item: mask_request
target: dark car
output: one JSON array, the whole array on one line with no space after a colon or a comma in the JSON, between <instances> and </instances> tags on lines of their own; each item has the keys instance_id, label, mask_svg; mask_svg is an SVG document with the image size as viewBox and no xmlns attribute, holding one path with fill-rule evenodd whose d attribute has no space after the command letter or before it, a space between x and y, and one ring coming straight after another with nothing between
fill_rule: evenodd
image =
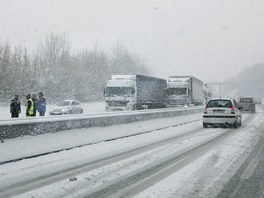
<instances>
[{"instance_id":1,"label":"dark car","mask_svg":"<svg viewBox=\"0 0 264 198\"><path fill-rule=\"evenodd\" d=\"M248 112L255 113L256 111L256 105L253 97L241 97L239 100L239 102L242 107L242 112Z\"/></svg>"}]
</instances>

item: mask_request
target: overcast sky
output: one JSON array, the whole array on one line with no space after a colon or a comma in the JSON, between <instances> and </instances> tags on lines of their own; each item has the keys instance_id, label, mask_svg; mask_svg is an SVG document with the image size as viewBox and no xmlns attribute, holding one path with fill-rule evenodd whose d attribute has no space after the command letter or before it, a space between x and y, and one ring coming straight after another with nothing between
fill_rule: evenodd
<instances>
[{"instance_id":1,"label":"overcast sky","mask_svg":"<svg viewBox=\"0 0 264 198\"><path fill-rule=\"evenodd\" d=\"M136 53L145 59L147 64L155 76L166 78L170 75L193 75L205 81L218 81L238 75L243 68L258 63L264 63L264 0L0 0L0 42L9 41L12 46L20 44L30 47L44 39L50 32L58 34L65 34L70 41L74 50L89 49L96 45L102 49L109 49L120 40L131 52Z\"/></svg>"}]
</instances>

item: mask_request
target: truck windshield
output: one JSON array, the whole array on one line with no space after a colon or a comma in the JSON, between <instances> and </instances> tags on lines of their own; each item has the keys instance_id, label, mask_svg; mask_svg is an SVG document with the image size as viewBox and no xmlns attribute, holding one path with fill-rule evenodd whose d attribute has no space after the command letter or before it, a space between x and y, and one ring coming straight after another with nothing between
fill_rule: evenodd
<instances>
[{"instance_id":1,"label":"truck windshield","mask_svg":"<svg viewBox=\"0 0 264 198\"><path fill-rule=\"evenodd\" d=\"M131 95L131 89L132 91L131 87L107 87L105 90L105 96L110 96L115 95L120 96L127 95Z\"/></svg>"},{"instance_id":2,"label":"truck windshield","mask_svg":"<svg viewBox=\"0 0 264 198\"><path fill-rule=\"evenodd\" d=\"M169 95L186 95L187 93L187 89L185 88L170 88L166 90L166 93Z\"/></svg>"}]
</instances>

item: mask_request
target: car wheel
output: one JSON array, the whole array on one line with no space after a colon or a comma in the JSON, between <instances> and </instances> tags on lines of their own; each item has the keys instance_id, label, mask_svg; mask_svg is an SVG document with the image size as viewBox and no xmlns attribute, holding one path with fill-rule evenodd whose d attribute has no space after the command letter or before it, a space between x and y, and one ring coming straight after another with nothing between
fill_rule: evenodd
<instances>
[{"instance_id":1,"label":"car wheel","mask_svg":"<svg viewBox=\"0 0 264 198\"><path fill-rule=\"evenodd\" d=\"M81 109L80 113L83 114L83 109Z\"/></svg>"},{"instance_id":2,"label":"car wheel","mask_svg":"<svg viewBox=\"0 0 264 198\"><path fill-rule=\"evenodd\" d=\"M233 125L233 129L234 127L236 129L238 126L237 120Z\"/></svg>"},{"instance_id":3,"label":"car wheel","mask_svg":"<svg viewBox=\"0 0 264 198\"><path fill-rule=\"evenodd\" d=\"M69 114L72 114L73 113L71 109L69 112Z\"/></svg>"}]
</instances>

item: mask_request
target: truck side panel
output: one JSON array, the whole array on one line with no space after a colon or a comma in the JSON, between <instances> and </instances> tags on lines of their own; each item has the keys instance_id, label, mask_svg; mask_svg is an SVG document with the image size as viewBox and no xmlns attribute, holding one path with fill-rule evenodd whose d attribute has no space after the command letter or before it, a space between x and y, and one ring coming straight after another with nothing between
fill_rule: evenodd
<instances>
[{"instance_id":1,"label":"truck side panel","mask_svg":"<svg viewBox=\"0 0 264 198\"><path fill-rule=\"evenodd\" d=\"M164 92L166 87L166 80L152 77L141 75L137 75L137 103L140 105L148 105L150 109L151 108L154 108L165 107L165 96Z\"/></svg>"},{"instance_id":2,"label":"truck side panel","mask_svg":"<svg viewBox=\"0 0 264 198\"><path fill-rule=\"evenodd\" d=\"M204 97L203 88L203 82L194 77L192 77L192 100L193 104L197 105L202 104L203 104Z\"/></svg>"}]
</instances>

